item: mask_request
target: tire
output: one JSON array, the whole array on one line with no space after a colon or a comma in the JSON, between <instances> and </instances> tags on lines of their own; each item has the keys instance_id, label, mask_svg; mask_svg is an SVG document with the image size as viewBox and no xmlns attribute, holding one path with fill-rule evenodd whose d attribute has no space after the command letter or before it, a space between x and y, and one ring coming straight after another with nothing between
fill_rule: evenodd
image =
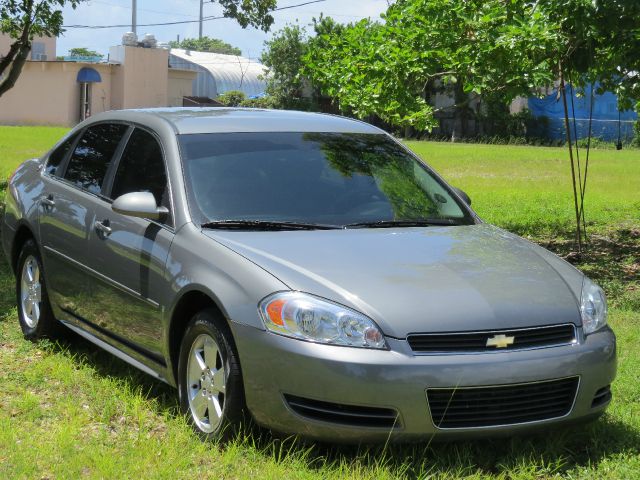
<instances>
[{"instance_id":1,"label":"tire","mask_svg":"<svg viewBox=\"0 0 640 480\"><path fill-rule=\"evenodd\" d=\"M41 338L57 338L62 330L61 324L54 317L48 296L41 257L38 248L33 240L27 240L23 246L18 257L16 273L16 296L19 321L24 337L29 340L35 341Z\"/></svg>"},{"instance_id":2,"label":"tire","mask_svg":"<svg viewBox=\"0 0 640 480\"><path fill-rule=\"evenodd\" d=\"M211 309L205 309L194 316L188 325L181 343L178 367L178 390L181 409L196 432L202 439L214 441L219 440L223 441L231 438L243 422L245 408L244 395L240 365L232 336L226 322Z\"/></svg>"}]
</instances>

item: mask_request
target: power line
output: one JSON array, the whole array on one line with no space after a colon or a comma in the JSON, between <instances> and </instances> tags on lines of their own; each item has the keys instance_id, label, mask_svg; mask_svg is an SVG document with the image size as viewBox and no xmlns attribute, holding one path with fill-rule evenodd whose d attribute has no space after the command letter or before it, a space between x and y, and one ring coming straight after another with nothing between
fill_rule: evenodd
<instances>
[{"instance_id":1,"label":"power line","mask_svg":"<svg viewBox=\"0 0 640 480\"><path fill-rule=\"evenodd\" d=\"M138 8L137 10L142 12L146 12L164 15L171 16L179 16L193 18L198 18L198 15L193 15L182 13L178 13L166 11L158 10L143 8ZM129 5L122 5L109 2L101 0L91 0L91 3L95 3L115 7L130 10L133 8Z\"/></svg>"},{"instance_id":2,"label":"power line","mask_svg":"<svg viewBox=\"0 0 640 480\"><path fill-rule=\"evenodd\" d=\"M97 29L120 28L127 28L131 26L129 22L128 24L110 25L63 25L63 28L72 29ZM163 26L186 24L199 23L199 20L184 20L186 21L165 22L161 23L139 24L136 26L140 27ZM281 7L272 10L273 12L278 11L296 8L312 4L323 2L327 0L311 0L303 3ZM224 16L210 16L202 18L205 21L218 20L228 18Z\"/></svg>"}]
</instances>

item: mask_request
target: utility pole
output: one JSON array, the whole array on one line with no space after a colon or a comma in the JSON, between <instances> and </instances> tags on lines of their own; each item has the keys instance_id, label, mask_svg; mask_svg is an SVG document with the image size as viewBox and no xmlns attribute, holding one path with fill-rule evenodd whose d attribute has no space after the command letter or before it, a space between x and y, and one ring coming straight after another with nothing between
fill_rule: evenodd
<instances>
[{"instance_id":1,"label":"utility pole","mask_svg":"<svg viewBox=\"0 0 640 480\"><path fill-rule=\"evenodd\" d=\"M200 0L199 20L199 39L202 39L203 33L203 10L204 0Z\"/></svg>"},{"instance_id":2,"label":"utility pole","mask_svg":"<svg viewBox=\"0 0 640 480\"><path fill-rule=\"evenodd\" d=\"M132 0L132 31L133 33L137 33L137 0Z\"/></svg>"}]
</instances>

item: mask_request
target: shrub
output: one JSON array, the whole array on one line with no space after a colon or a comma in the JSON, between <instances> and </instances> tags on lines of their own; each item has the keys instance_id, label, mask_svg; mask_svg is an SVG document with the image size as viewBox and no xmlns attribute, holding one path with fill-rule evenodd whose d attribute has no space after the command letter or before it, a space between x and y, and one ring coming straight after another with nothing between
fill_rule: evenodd
<instances>
[{"instance_id":1,"label":"shrub","mask_svg":"<svg viewBox=\"0 0 640 480\"><path fill-rule=\"evenodd\" d=\"M231 90L219 95L216 100L226 106L235 107L239 105L246 100L246 96L244 92L236 90Z\"/></svg>"}]
</instances>

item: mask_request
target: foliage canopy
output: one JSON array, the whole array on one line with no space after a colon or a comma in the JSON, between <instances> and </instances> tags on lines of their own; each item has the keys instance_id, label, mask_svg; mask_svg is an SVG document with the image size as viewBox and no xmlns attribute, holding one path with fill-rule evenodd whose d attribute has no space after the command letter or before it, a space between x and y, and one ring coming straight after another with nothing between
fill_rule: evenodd
<instances>
[{"instance_id":1,"label":"foliage canopy","mask_svg":"<svg viewBox=\"0 0 640 480\"><path fill-rule=\"evenodd\" d=\"M180 41L172 41L168 44L173 48L178 48L202 52L207 52L240 56L242 53L240 49L229 44L220 39L204 36L201 38L186 38Z\"/></svg>"},{"instance_id":2,"label":"foliage canopy","mask_svg":"<svg viewBox=\"0 0 640 480\"><path fill-rule=\"evenodd\" d=\"M374 114L393 125L425 129L435 126L434 111L429 94L435 84L457 86L465 95L455 101L467 102L470 94L478 94L488 99L495 98L506 104L519 95L529 95L569 74L577 85L598 79L603 86L619 92L621 105L628 106L640 97L640 2L633 0L396 0L383 16L384 23L363 20L340 29L320 32L303 57L303 73L325 93L338 100L341 109L362 117Z\"/></svg>"},{"instance_id":3,"label":"foliage canopy","mask_svg":"<svg viewBox=\"0 0 640 480\"><path fill-rule=\"evenodd\" d=\"M69 50L69 55L75 57L99 57L101 58L105 56L96 51L90 50L84 47L77 47Z\"/></svg>"}]
</instances>

